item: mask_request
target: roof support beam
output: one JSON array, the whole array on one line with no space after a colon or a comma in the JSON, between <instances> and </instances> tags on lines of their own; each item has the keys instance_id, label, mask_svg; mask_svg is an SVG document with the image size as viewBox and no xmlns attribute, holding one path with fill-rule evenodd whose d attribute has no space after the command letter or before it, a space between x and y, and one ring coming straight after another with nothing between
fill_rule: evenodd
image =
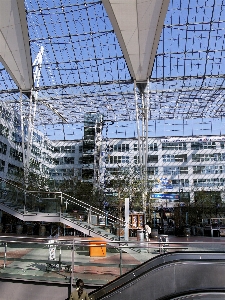
<instances>
[{"instance_id":1,"label":"roof support beam","mask_svg":"<svg viewBox=\"0 0 225 300\"><path fill-rule=\"evenodd\" d=\"M102 0L104 6L111 22L119 42L128 66L132 78L137 82L147 82L151 74L156 53L165 18L170 0Z\"/></svg>"},{"instance_id":2,"label":"roof support beam","mask_svg":"<svg viewBox=\"0 0 225 300\"><path fill-rule=\"evenodd\" d=\"M33 86L33 82L32 67L29 40L24 1L18 0L1 0L0 19L0 61L3 65L14 81L15 83L23 93L30 93Z\"/></svg>"}]
</instances>

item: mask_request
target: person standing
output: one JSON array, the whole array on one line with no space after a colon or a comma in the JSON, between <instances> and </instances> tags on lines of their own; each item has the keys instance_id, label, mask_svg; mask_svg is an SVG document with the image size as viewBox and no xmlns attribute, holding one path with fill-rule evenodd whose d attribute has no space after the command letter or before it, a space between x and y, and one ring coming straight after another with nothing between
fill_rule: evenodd
<instances>
[{"instance_id":1,"label":"person standing","mask_svg":"<svg viewBox=\"0 0 225 300\"><path fill-rule=\"evenodd\" d=\"M151 229L151 228L147 223L145 226L145 232L146 240L149 241L150 241Z\"/></svg>"},{"instance_id":2,"label":"person standing","mask_svg":"<svg viewBox=\"0 0 225 300\"><path fill-rule=\"evenodd\" d=\"M82 279L78 279L76 283L76 288L71 294L69 300L90 300L90 299L87 292L84 289L84 283Z\"/></svg>"}]
</instances>

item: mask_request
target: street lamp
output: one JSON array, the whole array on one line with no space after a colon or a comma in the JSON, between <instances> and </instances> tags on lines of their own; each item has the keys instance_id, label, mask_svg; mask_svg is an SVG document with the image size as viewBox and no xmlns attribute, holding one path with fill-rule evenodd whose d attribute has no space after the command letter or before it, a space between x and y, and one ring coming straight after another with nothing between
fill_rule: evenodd
<instances>
[{"instance_id":1,"label":"street lamp","mask_svg":"<svg viewBox=\"0 0 225 300\"><path fill-rule=\"evenodd\" d=\"M154 230L156 227L156 223L155 225L156 221L156 211L154 210L153 212L154 216L153 220L154 228L153 226Z\"/></svg>"},{"instance_id":2,"label":"street lamp","mask_svg":"<svg viewBox=\"0 0 225 300\"><path fill-rule=\"evenodd\" d=\"M178 177L179 191L179 231L181 228L181 198L180 200L181 196L180 198L181 194L180 191L181 193L180 186L180 179L179 174L178 172Z\"/></svg>"}]
</instances>

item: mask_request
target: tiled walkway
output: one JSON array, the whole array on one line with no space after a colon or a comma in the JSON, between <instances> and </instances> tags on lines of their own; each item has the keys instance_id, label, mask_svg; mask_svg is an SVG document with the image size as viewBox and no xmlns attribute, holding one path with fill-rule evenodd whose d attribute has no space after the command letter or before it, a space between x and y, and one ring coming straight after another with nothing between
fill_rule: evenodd
<instances>
[{"instance_id":1,"label":"tiled walkway","mask_svg":"<svg viewBox=\"0 0 225 300\"><path fill-rule=\"evenodd\" d=\"M158 249L158 239L152 239L149 244L149 249L146 242L137 245L137 240L131 237L131 246L143 247L140 252L136 252L135 254L123 253L122 254L115 250L108 249L105 257L89 257L89 247L77 246L74 255L74 279L78 278L82 278L86 283L98 286L105 284L111 281L145 261L159 254ZM62 247L61 254L62 262L66 262L59 273L58 269L58 265L47 272L46 267L46 263L48 259L49 247L45 245L41 245L29 244L29 247L25 244L16 243L12 244L8 243L7 250L7 260L4 262L4 244L0 245L0 276L15 278L22 278L40 280L47 280L62 281L69 280L71 274L65 267L66 264L71 264L72 254L71 247ZM200 236L182 237L169 236L169 241L174 243L169 245L169 251L179 251L182 246L185 252L187 246L189 250L195 251L202 250L225 251L225 237L204 237ZM59 246L56 249L56 260L59 260L60 251ZM70 242L74 237L68 237L61 237L57 240L66 239ZM28 239L31 243L36 238L28 235ZM75 240L79 241L77 236ZM3 268L5 262L6 268Z\"/></svg>"}]
</instances>

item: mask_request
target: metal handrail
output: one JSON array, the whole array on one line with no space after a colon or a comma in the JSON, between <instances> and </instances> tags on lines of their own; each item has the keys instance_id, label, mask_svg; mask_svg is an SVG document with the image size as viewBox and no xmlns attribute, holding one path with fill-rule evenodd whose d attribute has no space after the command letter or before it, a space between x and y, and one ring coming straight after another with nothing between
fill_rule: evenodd
<instances>
[{"instance_id":1,"label":"metal handrail","mask_svg":"<svg viewBox=\"0 0 225 300\"><path fill-rule=\"evenodd\" d=\"M40 197L40 194L47 194L56 195L55 199L59 200L61 204L66 204L66 202L74 203L76 205L80 206L80 207L85 209L89 214L90 211L90 213L94 212L96 215L107 218L107 220L109 220L113 223L117 223L123 226L126 222L124 220L113 215L107 212L76 198L67 194L62 192L48 191L41 191L27 190L14 184L6 179L0 177L0 180L5 182L14 188L18 190L23 193L24 193L24 197L32 196L37 200L47 200L51 198L47 197ZM24 212L26 209L26 203L24 203ZM3 192L6 189L2 189ZM61 206L60 209L62 208Z\"/></svg>"}]
</instances>

